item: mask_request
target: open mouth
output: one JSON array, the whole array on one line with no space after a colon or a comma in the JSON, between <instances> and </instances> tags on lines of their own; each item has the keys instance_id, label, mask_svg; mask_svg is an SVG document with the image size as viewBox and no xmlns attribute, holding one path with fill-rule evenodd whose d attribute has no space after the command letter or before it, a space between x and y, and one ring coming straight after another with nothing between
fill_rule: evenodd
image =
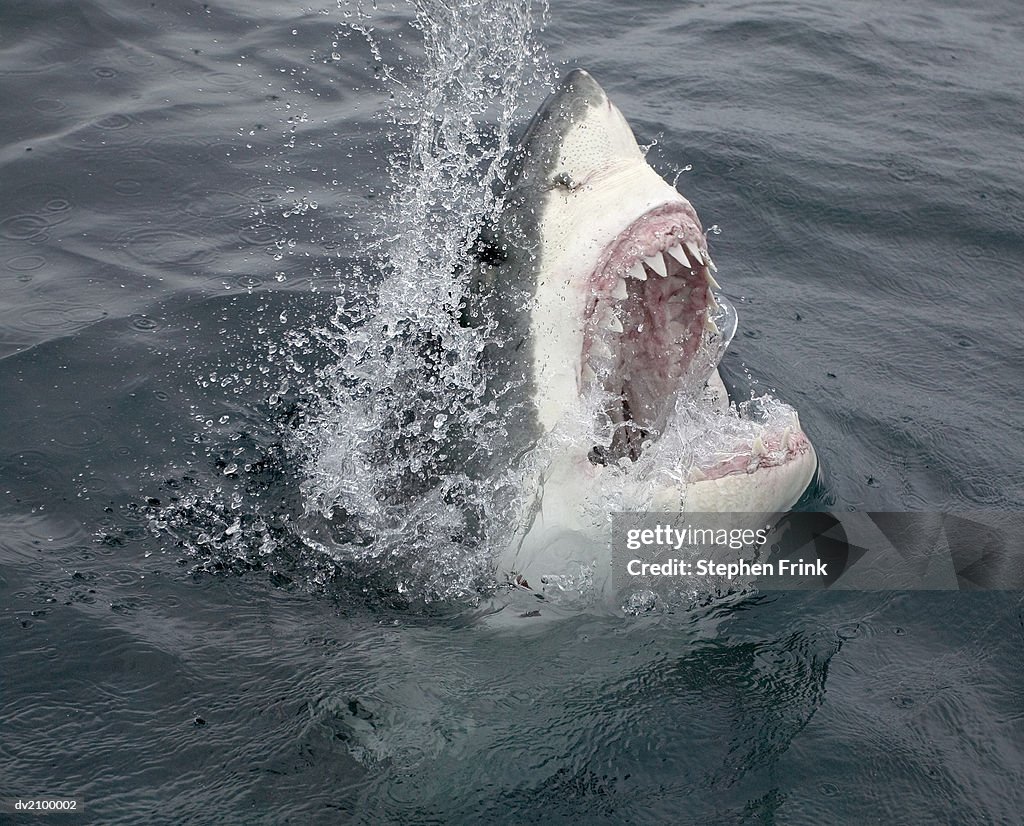
<instances>
[{"instance_id":1,"label":"open mouth","mask_svg":"<svg viewBox=\"0 0 1024 826\"><path fill-rule=\"evenodd\" d=\"M699 397L730 341L715 320L722 319L722 309L713 291L718 285L713 276L714 267L693 209L686 203L663 206L647 213L624 230L604 251L592 275L590 298L586 308L580 379L581 393L599 391L606 400L605 408L614 432L609 445L596 445L589 454L594 464L620 463L623 457L635 461L646 447L662 433L681 393ZM793 412L792 420L777 431L767 429L708 466L692 469L696 479L712 478L783 463L811 448Z\"/></svg>"}]
</instances>

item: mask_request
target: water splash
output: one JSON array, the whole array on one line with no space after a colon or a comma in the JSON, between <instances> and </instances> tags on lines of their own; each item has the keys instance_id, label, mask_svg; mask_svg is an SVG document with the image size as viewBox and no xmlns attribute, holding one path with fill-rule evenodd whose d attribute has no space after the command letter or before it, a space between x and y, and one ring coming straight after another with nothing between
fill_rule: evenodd
<instances>
[{"instance_id":1,"label":"water splash","mask_svg":"<svg viewBox=\"0 0 1024 826\"><path fill-rule=\"evenodd\" d=\"M417 0L414 25L424 38L422 67L390 66L382 71L395 96L387 117L393 151L389 160L390 195L376 219L377 231L365 250L382 277L372 308L340 299L331 326L316 333L338 358L322 375L324 390L293 443L293 454L304 462L305 539L338 561L389 581L394 590L416 601L474 596L491 578L491 550L505 502L515 494L513 478L481 478L472 473L504 426L493 406L485 403L486 380L478 356L495 335L493 329L461 327L458 317L469 287L465 261L481 224L501 208L493 191L505 172L516 113L550 76L547 59L535 36L548 16L545 2L481 0L451 4ZM353 22L372 41L372 23Z\"/></svg>"}]
</instances>

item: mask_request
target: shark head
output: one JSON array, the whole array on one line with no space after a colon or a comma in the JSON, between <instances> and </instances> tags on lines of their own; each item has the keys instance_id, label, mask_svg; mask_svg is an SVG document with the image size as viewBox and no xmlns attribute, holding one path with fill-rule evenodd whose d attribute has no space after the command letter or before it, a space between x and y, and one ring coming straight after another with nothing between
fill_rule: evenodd
<instances>
[{"instance_id":1,"label":"shark head","mask_svg":"<svg viewBox=\"0 0 1024 826\"><path fill-rule=\"evenodd\" d=\"M528 318L521 326L533 410L542 435L556 431L567 417L598 416L608 438L599 444L561 442L545 464L537 506L500 566L523 581L539 581L548 571L582 562L575 547L592 548L594 533L607 532L607 524L588 511L607 473L629 482L632 467L665 436L681 397L722 410L730 405L717 366L736 328L736 313L720 294L702 225L692 204L650 167L624 116L588 72L572 71L540 107L517 146L510 169L500 236L507 256L498 261L491 285L499 286L503 277L516 277L530 296ZM796 502L814 475L818 460L794 413L760 429L753 426L733 449L667 475L661 484L647 487L646 510L784 512Z\"/></svg>"},{"instance_id":2,"label":"shark head","mask_svg":"<svg viewBox=\"0 0 1024 826\"><path fill-rule=\"evenodd\" d=\"M618 409L608 411L620 428L616 448L636 454L642 434L661 427L680 384L695 374L702 383L714 367L707 359L721 350L722 332L715 323L720 309L711 291L717 286L700 221L691 203L650 168L625 118L589 73L576 69L541 108L523 137L518 185L531 188L538 197L538 265L532 333L535 342L544 341L546 354L535 363L538 413L542 426L549 430L565 411L570 395L599 385L618 400Z\"/></svg>"}]
</instances>

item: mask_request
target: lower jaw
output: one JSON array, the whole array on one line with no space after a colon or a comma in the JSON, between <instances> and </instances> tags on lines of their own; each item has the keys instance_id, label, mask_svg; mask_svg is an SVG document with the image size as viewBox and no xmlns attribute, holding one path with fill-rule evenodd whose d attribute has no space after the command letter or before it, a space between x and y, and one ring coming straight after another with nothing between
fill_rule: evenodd
<instances>
[{"instance_id":1,"label":"lower jaw","mask_svg":"<svg viewBox=\"0 0 1024 826\"><path fill-rule=\"evenodd\" d=\"M498 575L538 595L558 592L560 577L575 582L585 579L591 596L605 592L612 594L611 563L607 513L597 513L585 503L593 503L596 479L607 470L584 461L583 465L573 462L555 465L540 492L539 506L521 534L505 548L498 561ZM698 482L665 485L644 502L644 510L654 513L686 512L692 514L749 514L728 519L731 527L759 527L766 522L773 522L797 502L813 479L817 468L817 459L812 446L808 442L807 449L784 463L760 468L752 473L735 473Z\"/></svg>"},{"instance_id":2,"label":"lower jaw","mask_svg":"<svg viewBox=\"0 0 1024 826\"><path fill-rule=\"evenodd\" d=\"M781 513L793 507L813 480L818 466L817 456L812 445L807 441L805 447L778 464L762 465L748 472L741 470L690 482L684 486L667 488L656 492L650 508L656 511L679 511L715 513L738 512Z\"/></svg>"}]
</instances>

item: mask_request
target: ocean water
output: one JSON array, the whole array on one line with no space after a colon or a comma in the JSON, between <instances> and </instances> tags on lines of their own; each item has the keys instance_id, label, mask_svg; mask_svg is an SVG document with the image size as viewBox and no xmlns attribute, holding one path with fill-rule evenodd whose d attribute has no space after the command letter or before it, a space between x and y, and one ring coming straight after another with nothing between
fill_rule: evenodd
<instances>
[{"instance_id":1,"label":"ocean water","mask_svg":"<svg viewBox=\"0 0 1024 826\"><path fill-rule=\"evenodd\" d=\"M456 539L466 507L485 523L517 489L503 479L497 496L464 479L381 504L380 486L430 464L430 439L414 438L382 464L368 460L367 436L395 411L423 402L416 358L377 322L411 318L429 333L451 333L438 309L460 285L456 265L468 233L490 206L479 180L501 176L501 151L563 71L587 67L629 119L653 166L694 202L741 325L723 370L796 406L821 458L821 479L802 506L827 510L1019 510L1024 492L1021 412L1024 336L1018 282L1024 263L1020 113L1024 104L1024 14L1009 0L971 9L947 2L745 3L480 2L297 6L273 2L7 2L0 8L0 763L0 797L77 797L84 809L49 819L70 823L1019 823L1024 805L1024 605L1018 592L759 593L707 599L646 617L591 610L514 631L485 621L494 604L487 545ZM471 423L470 375L449 370L435 393L453 408L452 429ZM333 504L358 520L324 520ZM0 811L0 822L24 823L30 816ZM474 340L454 338L450 350L468 353Z\"/></svg>"}]
</instances>

